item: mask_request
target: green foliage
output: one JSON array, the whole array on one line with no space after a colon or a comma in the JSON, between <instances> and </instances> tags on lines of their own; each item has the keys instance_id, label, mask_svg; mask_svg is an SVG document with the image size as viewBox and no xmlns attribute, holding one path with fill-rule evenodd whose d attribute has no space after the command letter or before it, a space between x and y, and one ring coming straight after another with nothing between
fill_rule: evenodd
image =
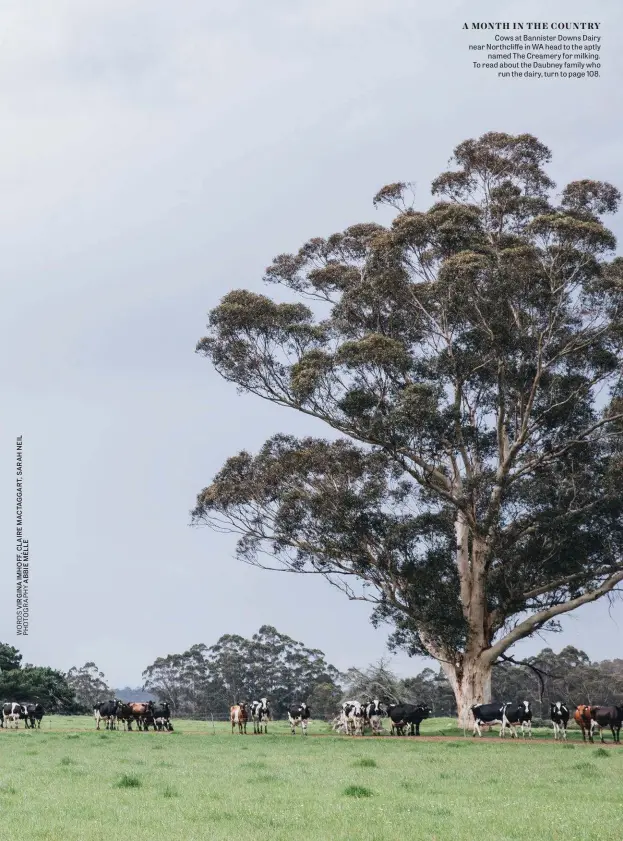
<instances>
[{"instance_id":1,"label":"green foliage","mask_svg":"<svg viewBox=\"0 0 623 841\"><path fill-rule=\"evenodd\" d=\"M373 796L372 790L366 787L359 785L350 785L345 788L343 792L345 796L357 798L365 798Z\"/></svg>"},{"instance_id":2,"label":"green foliage","mask_svg":"<svg viewBox=\"0 0 623 841\"><path fill-rule=\"evenodd\" d=\"M116 784L116 787L121 788L138 788L142 787L142 782L140 778L135 775L122 774L122 776Z\"/></svg>"},{"instance_id":3,"label":"green foliage","mask_svg":"<svg viewBox=\"0 0 623 841\"><path fill-rule=\"evenodd\" d=\"M38 702L42 704L46 712L74 712L79 708L76 704L73 691L68 684L64 674L51 668L26 666L21 669L15 669L0 673L0 697L21 702Z\"/></svg>"},{"instance_id":4,"label":"green foliage","mask_svg":"<svg viewBox=\"0 0 623 841\"><path fill-rule=\"evenodd\" d=\"M20 668L22 659L21 653L14 647L4 643L0 643L0 672L15 670Z\"/></svg>"}]
</instances>

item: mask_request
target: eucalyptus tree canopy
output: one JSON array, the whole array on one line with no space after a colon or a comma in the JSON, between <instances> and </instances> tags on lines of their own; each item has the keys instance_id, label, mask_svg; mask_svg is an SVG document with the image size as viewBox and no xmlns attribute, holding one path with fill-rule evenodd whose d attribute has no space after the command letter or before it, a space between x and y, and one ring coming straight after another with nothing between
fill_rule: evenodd
<instances>
[{"instance_id":1,"label":"eucalyptus tree canopy","mask_svg":"<svg viewBox=\"0 0 623 841\"><path fill-rule=\"evenodd\" d=\"M432 182L433 204L424 212L406 204L407 184L395 183L380 190L373 202L395 210L391 224L356 224L341 233L308 241L296 254L278 255L266 272L266 282L281 286L279 300L242 290L230 292L210 314L208 332L196 349L241 390L325 422L330 440L275 435L255 456L244 451L229 459L210 485L199 493L192 521L239 533L238 556L251 564L325 576L351 596L374 604L373 620L394 623L394 642L436 658L453 686L461 719L474 701L489 701L491 668L517 640L555 626L558 616L613 592L623 577L621 547L623 396L621 369L623 333L623 259L614 257L615 238L601 218L617 211L621 194L610 184L578 179L557 194L545 168L552 155L534 136L490 133L456 147L451 167Z\"/></svg>"}]
</instances>

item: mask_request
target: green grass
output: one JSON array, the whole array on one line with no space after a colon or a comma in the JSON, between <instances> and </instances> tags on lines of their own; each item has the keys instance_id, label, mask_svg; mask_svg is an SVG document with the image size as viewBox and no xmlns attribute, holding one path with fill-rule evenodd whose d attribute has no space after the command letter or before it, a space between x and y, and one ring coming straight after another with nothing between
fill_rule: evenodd
<instances>
[{"instance_id":1,"label":"green grass","mask_svg":"<svg viewBox=\"0 0 623 841\"><path fill-rule=\"evenodd\" d=\"M422 735L450 735L452 740L356 738L333 735L326 724L311 722L309 737L291 736L286 722L273 723L267 736L232 736L227 724L176 721L176 739L167 733L97 733L90 717L45 720L41 731L0 732L0 841L106 841L121 837L139 841L359 841L536 841L619 841L623 798L623 747L585 745L570 731L568 747L543 740L551 731L539 731L531 742L500 741L496 735L465 739L450 721L432 720L422 724Z\"/></svg>"}]
</instances>

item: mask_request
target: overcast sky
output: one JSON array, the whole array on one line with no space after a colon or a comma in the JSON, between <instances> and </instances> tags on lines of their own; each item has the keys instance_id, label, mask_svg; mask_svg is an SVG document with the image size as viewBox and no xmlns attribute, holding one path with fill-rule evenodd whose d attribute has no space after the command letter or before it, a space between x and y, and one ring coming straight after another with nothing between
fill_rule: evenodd
<instances>
[{"instance_id":1,"label":"overcast sky","mask_svg":"<svg viewBox=\"0 0 623 841\"><path fill-rule=\"evenodd\" d=\"M233 559L234 538L189 528L189 509L226 457L244 448L254 450L276 431L320 433L319 427L252 397L240 397L194 351L210 310L233 287L263 291L262 272L276 254L296 250L307 239L380 218L370 199L382 185L399 180L417 182L417 202L425 209L432 178L444 169L456 143L491 130L535 134L555 153L551 173L559 184L580 178L606 179L623 187L621 160L621 0L508 3L398 0L228 0L227 4L210 0L14 0L0 12L0 201L2 446L0 450L0 519L3 548L0 639L18 645L27 661L65 669L94 659L114 685L140 684L142 670L156 658L232 632L250 636L264 622L324 652L335 666L364 665L384 655L387 632L372 629L365 605L350 603L323 581L252 570ZM603 38L600 80L504 80L472 70L462 21L481 20L600 20ZM548 639L556 650L569 643L582 646L594 659L619 656L623 608L600 603L564 621L565 634ZM29 638L15 635L15 438L24 435L24 526L31 545L31 621ZM426 664L401 655L394 665L405 676ZM519 650L533 653L546 643L534 639Z\"/></svg>"}]
</instances>

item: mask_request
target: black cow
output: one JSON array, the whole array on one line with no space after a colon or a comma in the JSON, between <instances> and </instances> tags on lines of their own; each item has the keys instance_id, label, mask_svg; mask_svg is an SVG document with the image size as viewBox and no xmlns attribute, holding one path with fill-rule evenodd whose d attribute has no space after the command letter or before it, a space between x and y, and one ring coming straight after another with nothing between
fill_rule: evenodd
<instances>
[{"instance_id":1,"label":"black cow","mask_svg":"<svg viewBox=\"0 0 623 841\"><path fill-rule=\"evenodd\" d=\"M173 726L170 721L171 713L169 705L166 701L161 703L154 705L151 715L155 728L161 730L173 731Z\"/></svg>"},{"instance_id":2,"label":"black cow","mask_svg":"<svg viewBox=\"0 0 623 841\"><path fill-rule=\"evenodd\" d=\"M482 736L480 725L486 725L501 724L504 729L504 714L506 707L511 707L510 703L504 704L495 702L486 704L476 704L471 707L471 711L474 718L474 724L473 737L477 735Z\"/></svg>"},{"instance_id":3,"label":"black cow","mask_svg":"<svg viewBox=\"0 0 623 841\"><path fill-rule=\"evenodd\" d=\"M307 732L308 721L311 717L311 712L309 707L304 701L303 703L290 707L288 711L288 718L291 728L291 733L295 735L295 728L300 725L303 735L306 736Z\"/></svg>"},{"instance_id":4,"label":"black cow","mask_svg":"<svg viewBox=\"0 0 623 841\"><path fill-rule=\"evenodd\" d=\"M132 730L132 722L134 718L133 712L130 704L119 699L115 699L117 704L117 714L116 712L117 725L122 724L124 730Z\"/></svg>"},{"instance_id":5,"label":"black cow","mask_svg":"<svg viewBox=\"0 0 623 841\"><path fill-rule=\"evenodd\" d=\"M510 728L512 737L516 737L516 732L515 727L521 724L522 737L525 738L526 729L530 738L532 738L532 713L531 706L529 701L523 701L516 705L510 704L505 705L504 715L504 719L500 735L504 737L506 725Z\"/></svg>"},{"instance_id":6,"label":"black cow","mask_svg":"<svg viewBox=\"0 0 623 841\"><path fill-rule=\"evenodd\" d=\"M25 726L33 729L36 727L40 729L41 725L41 721L44 714L43 706L39 703L25 703L27 704L22 704L23 716L25 720Z\"/></svg>"},{"instance_id":7,"label":"black cow","mask_svg":"<svg viewBox=\"0 0 623 841\"><path fill-rule=\"evenodd\" d=\"M409 724L409 736L420 736L420 723L430 715L432 710L424 705L398 704L388 707L388 714L392 722L392 735L395 729L398 735L403 735L405 726Z\"/></svg>"},{"instance_id":8,"label":"black cow","mask_svg":"<svg viewBox=\"0 0 623 841\"><path fill-rule=\"evenodd\" d=\"M106 719L106 730L111 730L115 729L119 709L121 702L115 698L110 700L96 703L93 708L94 716L96 723L96 729L100 730L100 720Z\"/></svg>"},{"instance_id":9,"label":"black cow","mask_svg":"<svg viewBox=\"0 0 623 841\"><path fill-rule=\"evenodd\" d=\"M609 707L603 706L590 707L591 723L591 741L595 727L599 728L600 740L604 744L603 729L608 726L612 733L614 742L619 744L621 726L623 719L623 706L613 706Z\"/></svg>"},{"instance_id":10,"label":"black cow","mask_svg":"<svg viewBox=\"0 0 623 841\"><path fill-rule=\"evenodd\" d=\"M570 715L569 709L566 705L559 701L550 705L550 716L554 729L554 736L555 740L559 739L566 740L567 736L567 726Z\"/></svg>"}]
</instances>

